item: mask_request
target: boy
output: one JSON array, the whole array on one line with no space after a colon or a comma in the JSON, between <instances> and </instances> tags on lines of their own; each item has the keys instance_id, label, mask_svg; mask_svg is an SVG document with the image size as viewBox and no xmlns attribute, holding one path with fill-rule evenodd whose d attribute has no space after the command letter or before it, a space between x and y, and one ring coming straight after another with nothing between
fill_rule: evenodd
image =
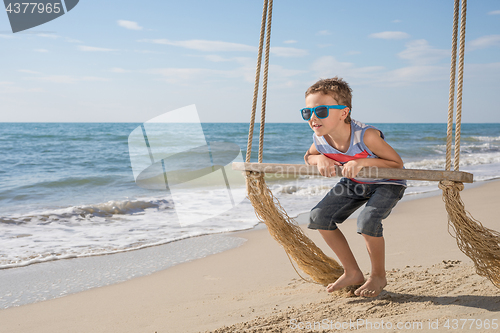
<instances>
[{"instance_id":1,"label":"boy","mask_svg":"<svg viewBox=\"0 0 500 333\"><path fill-rule=\"evenodd\" d=\"M382 132L375 128L351 119L351 87L339 77L318 81L306 91L306 108L301 110L303 119L307 121L314 132L313 137L314 142L304 156L305 164L316 165L323 176L330 177L335 176L335 166L343 166L342 173L343 177L335 187L311 210L309 228L318 230L326 242L333 250L344 267L344 274L335 281L327 286L327 291L332 292L351 285L362 285L354 293L359 296L372 297L379 295L387 283L385 275L385 243L382 234L382 220L388 216L393 208L402 197L406 188L406 182L401 180L376 179L365 179L355 178L362 167L367 166L386 168L403 168L403 161L391 146L385 142ZM370 276L366 281L342 232L336 226L345 220L365 202L366 206L361 212L357 221L357 232L363 236L369 255L372 269Z\"/></svg>"}]
</instances>

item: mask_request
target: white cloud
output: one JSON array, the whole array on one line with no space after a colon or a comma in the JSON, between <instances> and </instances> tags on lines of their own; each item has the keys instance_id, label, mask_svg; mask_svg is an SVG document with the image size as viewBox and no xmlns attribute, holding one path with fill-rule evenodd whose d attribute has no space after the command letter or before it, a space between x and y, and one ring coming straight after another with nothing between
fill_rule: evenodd
<instances>
[{"instance_id":1,"label":"white cloud","mask_svg":"<svg viewBox=\"0 0 500 333\"><path fill-rule=\"evenodd\" d=\"M416 82L425 82L438 81L445 80L445 81L449 79L449 68L445 66L418 65L416 66L410 66L397 69L389 71L385 73L379 78L379 82L384 83L391 85L401 85L408 84Z\"/></svg>"},{"instance_id":2,"label":"white cloud","mask_svg":"<svg viewBox=\"0 0 500 333\"><path fill-rule=\"evenodd\" d=\"M235 51L254 52L258 49L255 47L243 44L226 42L221 41L199 40L173 41L166 39L147 39L145 40L138 40L141 42L146 42L150 43L168 45L177 46L185 48L190 49L207 52L226 52Z\"/></svg>"},{"instance_id":3,"label":"white cloud","mask_svg":"<svg viewBox=\"0 0 500 333\"><path fill-rule=\"evenodd\" d=\"M56 83L72 84L77 82L86 81L97 82L95 81L101 82L110 81L110 79L104 78L87 76L83 77L79 77L67 75L48 75L50 76L36 77L29 78L29 80L33 80L45 82Z\"/></svg>"},{"instance_id":4,"label":"white cloud","mask_svg":"<svg viewBox=\"0 0 500 333\"><path fill-rule=\"evenodd\" d=\"M21 69L19 70L18 71L18 72L30 74L34 74L38 75L39 74L43 74L40 72L29 70Z\"/></svg>"},{"instance_id":5,"label":"white cloud","mask_svg":"<svg viewBox=\"0 0 500 333\"><path fill-rule=\"evenodd\" d=\"M129 72L129 71L122 68L118 68L114 67L116 68L111 68L110 71L114 73L124 73Z\"/></svg>"},{"instance_id":6,"label":"white cloud","mask_svg":"<svg viewBox=\"0 0 500 333\"><path fill-rule=\"evenodd\" d=\"M331 56L325 56L316 60L310 68L315 77L327 77L338 76L343 77L356 84L365 84L377 86L399 86L425 82L443 81L447 82L449 78L449 65L412 65L391 70L381 66L371 66L359 67L350 62L341 62ZM252 84L255 74L253 61L239 68L228 70L223 70L200 68L159 68L136 71L121 69L112 69L117 72L134 72L159 76L160 80L172 84L189 86L195 84L209 84L218 81L239 78ZM293 78L310 72L309 71L288 69L278 65L270 65L271 81L274 87L291 87L298 80ZM468 77L476 76L482 77L482 73L491 78L500 76L500 63L492 63L494 64L468 65L466 67Z\"/></svg>"},{"instance_id":7,"label":"white cloud","mask_svg":"<svg viewBox=\"0 0 500 333\"><path fill-rule=\"evenodd\" d=\"M478 79L484 84L490 82L494 85L498 85L498 77L500 77L500 62L495 63L477 64L465 64L465 76L469 79Z\"/></svg>"},{"instance_id":8,"label":"white cloud","mask_svg":"<svg viewBox=\"0 0 500 333\"><path fill-rule=\"evenodd\" d=\"M494 10L496 11L491 11L487 14L490 15L500 15L500 10Z\"/></svg>"},{"instance_id":9,"label":"white cloud","mask_svg":"<svg viewBox=\"0 0 500 333\"><path fill-rule=\"evenodd\" d=\"M191 81L197 81L215 79L213 78L227 77L231 76L231 71L225 71L209 69L199 68L157 68L143 71L143 73L160 75L163 81L174 84L186 84Z\"/></svg>"},{"instance_id":10,"label":"white cloud","mask_svg":"<svg viewBox=\"0 0 500 333\"><path fill-rule=\"evenodd\" d=\"M305 56L309 54L307 50L300 49L288 47L271 47L271 48L270 52L275 55L279 57L301 57Z\"/></svg>"},{"instance_id":11,"label":"white cloud","mask_svg":"<svg viewBox=\"0 0 500 333\"><path fill-rule=\"evenodd\" d=\"M46 82L57 83L74 83L77 81L74 77L66 75L49 75L51 76L46 76L38 78L35 79L37 80Z\"/></svg>"},{"instance_id":12,"label":"white cloud","mask_svg":"<svg viewBox=\"0 0 500 333\"><path fill-rule=\"evenodd\" d=\"M45 53L50 52L48 50L44 49L34 49L35 52Z\"/></svg>"},{"instance_id":13,"label":"white cloud","mask_svg":"<svg viewBox=\"0 0 500 333\"><path fill-rule=\"evenodd\" d=\"M391 22L393 23L401 23L402 21L398 19L396 19Z\"/></svg>"},{"instance_id":14,"label":"white cloud","mask_svg":"<svg viewBox=\"0 0 500 333\"><path fill-rule=\"evenodd\" d=\"M234 60L230 58L225 58L218 55L207 55L203 57L208 61L217 62L228 62Z\"/></svg>"},{"instance_id":15,"label":"white cloud","mask_svg":"<svg viewBox=\"0 0 500 333\"><path fill-rule=\"evenodd\" d=\"M398 31L387 31L383 32L375 33L369 35L370 38L387 39L405 39L410 37L410 35L404 32Z\"/></svg>"},{"instance_id":16,"label":"white cloud","mask_svg":"<svg viewBox=\"0 0 500 333\"><path fill-rule=\"evenodd\" d=\"M14 82L4 81L0 81L0 94L11 94L15 93L36 92L43 92L43 89L39 88L28 88L30 89L20 87L15 85Z\"/></svg>"},{"instance_id":17,"label":"white cloud","mask_svg":"<svg viewBox=\"0 0 500 333\"><path fill-rule=\"evenodd\" d=\"M111 81L111 79L99 77L90 76L86 76L79 79L77 80L82 81L99 82L106 82Z\"/></svg>"},{"instance_id":18,"label":"white cloud","mask_svg":"<svg viewBox=\"0 0 500 333\"><path fill-rule=\"evenodd\" d=\"M255 78L255 59L246 57L224 58L210 58L222 61L231 61L236 62L239 66L232 69L198 68L157 68L134 71L127 71L145 74L150 74L160 76L161 80L173 84L187 85L194 84L204 84L228 80L240 79L246 82L253 83ZM275 83L290 79L288 78L307 72L303 70L288 69L278 65L271 64L269 70L272 75L271 80ZM116 72L125 72L125 69L112 69Z\"/></svg>"},{"instance_id":19,"label":"white cloud","mask_svg":"<svg viewBox=\"0 0 500 333\"><path fill-rule=\"evenodd\" d=\"M95 47L87 46L78 46L77 48L82 51L89 52L108 52L115 51L117 50L106 48Z\"/></svg>"},{"instance_id":20,"label":"white cloud","mask_svg":"<svg viewBox=\"0 0 500 333\"><path fill-rule=\"evenodd\" d=\"M91 76L85 76L81 77L66 75L44 75L46 76L30 77L24 79L31 80L42 81L46 82L59 83L73 83L81 81L102 82L110 81L110 79L106 78ZM23 69L17 71L19 72L29 74L38 75L42 75L43 73L35 71Z\"/></svg>"},{"instance_id":21,"label":"white cloud","mask_svg":"<svg viewBox=\"0 0 500 333\"><path fill-rule=\"evenodd\" d=\"M10 39L14 38L14 36L5 34L0 34L0 38Z\"/></svg>"},{"instance_id":22,"label":"white cloud","mask_svg":"<svg viewBox=\"0 0 500 333\"><path fill-rule=\"evenodd\" d=\"M159 54L159 52L152 51L148 50L134 50L134 52L144 54Z\"/></svg>"},{"instance_id":23,"label":"white cloud","mask_svg":"<svg viewBox=\"0 0 500 333\"><path fill-rule=\"evenodd\" d=\"M287 40L282 43L287 44L293 44L298 42L295 40Z\"/></svg>"},{"instance_id":24,"label":"white cloud","mask_svg":"<svg viewBox=\"0 0 500 333\"><path fill-rule=\"evenodd\" d=\"M332 33L327 30L320 30L322 31L318 31L317 34L318 35L322 36L326 36L331 35L331 34Z\"/></svg>"},{"instance_id":25,"label":"white cloud","mask_svg":"<svg viewBox=\"0 0 500 333\"><path fill-rule=\"evenodd\" d=\"M137 22L124 20L118 20L117 22L119 26L123 27L130 30L141 30L144 28L140 26L139 26Z\"/></svg>"},{"instance_id":26,"label":"white cloud","mask_svg":"<svg viewBox=\"0 0 500 333\"><path fill-rule=\"evenodd\" d=\"M279 65L270 65L269 70L270 73L272 73L272 79L275 80L280 80L290 78L290 77L302 74L309 72L305 70L301 70L287 69Z\"/></svg>"},{"instance_id":27,"label":"white cloud","mask_svg":"<svg viewBox=\"0 0 500 333\"><path fill-rule=\"evenodd\" d=\"M303 87L304 83L302 80L288 80L281 83L271 85L273 86L271 87L275 89L279 88L288 89L296 87Z\"/></svg>"},{"instance_id":28,"label":"white cloud","mask_svg":"<svg viewBox=\"0 0 500 333\"><path fill-rule=\"evenodd\" d=\"M66 42L73 43L83 43L82 41L75 39L67 37L65 39Z\"/></svg>"},{"instance_id":29,"label":"white cloud","mask_svg":"<svg viewBox=\"0 0 500 333\"><path fill-rule=\"evenodd\" d=\"M228 58L213 54L209 55L190 55L190 56L198 58L200 57L208 61L215 62L215 63L230 62L235 62L247 66L245 65L251 64L254 68L255 66L255 58L251 57L230 57Z\"/></svg>"},{"instance_id":30,"label":"white cloud","mask_svg":"<svg viewBox=\"0 0 500 333\"><path fill-rule=\"evenodd\" d=\"M35 33L36 36L46 38L55 39L62 38L61 36L51 33ZM82 41L75 39L67 37L63 37L63 38L65 42L74 43L83 43Z\"/></svg>"},{"instance_id":31,"label":"white cloud","mask_svg":"<svg viewBox=\"0 0 500 333\"><path fill-rule=\"evenodd\" d=\"M385 70L385 68L381 66L377 66L357 67L353 63L347 62L342 62L338 61L335 57L331 56L325 56L318 59L312 64L311 68L317 77L330 77L337 76L356 79L369 79L374 80L378 76L381 71Z\"/></svg>"},{"instance_id":32,"label":"white cloud","mask_svg":"<svg viewBox=\"0 0 500 333\"><path fill-rule=\"evenodd\" d=\"M357 67L354 63L348 62L342 62L331 56L326 56L318 59L312 64L311 69L317 77L323 78L337 76L349 79L349 82L354 82L357 84L363 84L378 85L382 84L387 86L404 85L410 84L416 82L428 82L449 79L449 70L448 66L425 65L414 65L391 70L381 66L375 66Z\"/></svg>"},{"instance_id":33,"label":"white cloud","mask_svg":"<svg viewBox=\"0 0 500 333\"><path fill-rule=\"evenodd\" d=\"M469 45L471 50L478 49L482 49L494 46L500 46L500 35L486 35L488 36L483 36L469 42L468 45Z\"/></svg>"},{"instance_id":34,"label":"white cloud","mask_svg":"<svg viewBox=\"0 0 500 333\"><path fill-rule=\"evenodd\" d=\"M416 40L406 43L406 49L397 55L402 59L408 60L411 64L420 66L425 65L434 64L445 58L450 57L451 51L447 50L439 49L432 48L426 40L420 39L422 40Z\"/></svg>"},{"instance_id":35,"label":"white cloud","mask_svg":"<svg viewBox=\"0 0 500 333\"><path fill-rule=\"evenodd\" d=\"M42 33L37 33L36 36L47 38L56 39L60 37L60 36L54 34Z\"/></svg>"}]
</instances>

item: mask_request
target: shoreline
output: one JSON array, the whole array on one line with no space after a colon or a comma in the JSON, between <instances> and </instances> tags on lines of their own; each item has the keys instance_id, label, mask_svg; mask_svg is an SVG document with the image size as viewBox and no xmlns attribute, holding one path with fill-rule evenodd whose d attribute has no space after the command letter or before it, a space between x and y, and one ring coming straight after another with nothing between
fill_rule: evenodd
<instances>
[{"instance_id":1,"label":"shoreline","mask_svg":"<svg viewBox=\"0 0 500 333\"><path fill-rule=\"evenodd\" d=\"M247 240L239 237L230 237L226 234L211 234L192 237L159 245L123 252L49 261L15 268L0 269L0 310L55 299L69 295L126 281L139 277L149 275L177 265L232 249L242 244Z\"/></svg>"},{"instance_id":2,"label":"shoreline","mask_svg":"<svg viewBox=\"0 0 500 333\"><path fill-rule=\"evenodd\" d=\"M274 325L282 325L283 317L276 315L294 311L309 303L316 304L336 302L343 304L348 301L328 295L321 286L304 282L298 277L283 250L269 235L263 225L250 230L227 233L229 237L242 237L248 240L240 246L179 265L145 276L47 301L0 310L0 320L6 332L57 332L61 331L84 332L136 332L140 331L175 332L197 332L211 330L241 322L252 323L256 320L263 323L273 316L277 316ZM384 224L387 243L386 252L387 270L402 275L393 277L396 289L412 283L411 275L422 274L433 269L437 270L432 279L445 279L453 267L464 265L463 270L472 282L454 289L454 293L460 292L476 295L478 286L492 294L490 298L475 295L474 302L488 302L485 306L474 308L479 317L488 317L482 311L500 311L500 293L495 287L492 292L490 282L470 272L470 261L457 247L454 239L448 235L446 212L441 198L432 197L403 201L398 204ZM468 188L461 193L467 209L486 226L496 230L500 229L493 207L498 203L500 181L492 181ZM349 219L341 226L363 271L369 271L369 261L362 241L355 231L355 221ZM332 255L318 234L310 231L299 221L305 232L327 255ZM412 290L412 297L425 297L425 285ZM462 262L447 268L439 266L443 261ZM358 307L366 307L371 301L359 299ZM393 295L392 281L387 289L389 295ZM468 313L461 308L458 314ZM469 302L463 296L459 301ZM474 309L470 304L465 309Z\"/></svg>"},{"instance_id":3,"label":"shoreline","mask_svg":"<svg viewBox=\"0 0 500 333\"><path fill-rule=\"evenodd\" d=\"M59 298L93 289L128 281L132 279L156 273L173 267L180 264L187 263L239 247L246 242L245 234L248 232L266 229L265 223L260 222L252 228L227 232L201 235L173 241L164 244L147 246L143 248L108 254L93 255L73 258L64 258L17 267L0 269L0 280L4 283L0 284L0 310ZM441 190L432 190L427 192L405 195L398 205L402 203L441 195ZM300 226L306 227L309 212L303 212L294 218ZM483 186L489 182L479 182L465 185L467 189ZM359 215L359 209L348 219L355 219Z\"/></svg>"},{"instance_id":4,"label":"shoreline","mask_svg":"<svg viewBox=\"0 0 500 333\"><path fill-rule=\"evenodd\" d=\"M245 233L254 230L266 229L266 225L260 222L252 228L233 231L195 236L173 241L163 244L146 246L142 248L117 252L51 260L15 267L9 267L0 269L0 301L0 310L58 298L96 288L107 286L168 269L176 265L196 260L241 246L245 241ZM414 194L406 195L400 202L415 200L439 195L442 191L437 190ZM301 225L306 225L309 212L301 212L294 219ZM482 186L478 184L465 184L469 187ZM357 218L359 210L350 217ZM157 257L161 260L154 260L150 257Z\"/></svg>"},{"instance_id":5,"label":"shoreline","mask_svg":"<svg viewBox=\"0 0 500 333\"><path fill-rule=\"evenodd\" d=\"M40 253L31 251L30 244L23 243L19 244L17 248L11 248L14 252L18 249L28 246L28 250L24 256L16 257L17 261L15 263L7 261L0 264L0 272L6 269L16 269L55 261L71 259L78 259L96 256L100 256L113 255L131 251L136 251L152 247L165 245L186 239L202 236L228 233L249 230L258 225L259 222L255 216L252 221L239 230L234 230L230 227L231 231L217 230L200 234L196 233L189 235L184 234L177 238L170 238L166 235L167 240L163 237L158 238L151 234L146 235L142 235L143 239L138 239L137 243L130 243L130 247L119 247L115 250L111 249L102 250L98 248L95 253L93 248L85 248L83 252L73 251L65 252L66 248L59 252L58 247L52 248L47 248ZM413 200L441 194L437 186L427 185L420 191L416 192L412 192L413 187L410 186L401 201ZM310 209L316 202L320 200L321 196L313 195L316 197L305 196L301 199L308 204L293 211L294 206L289 203L290 196L283 199L287 205L287 207L292 209L291 215L296 217L303 214L308 214ZM12 230L13 238L22 238L26 236L32 236L26 231L17 232ZM479 186L491 180L482 180L471 184L465 184L466 188ZM250 203L246 201L247 209L246 214L253 214L253 209ZM150 238L147 236L152 236L154 240L143 243L142 240ZM270 188L276 185L276 183L268 182ZM341 178L333 178L333 180L338 180ZM120 239L120 234L115 236ZM291 185L292 189L296 186ZM69 234L65 237L71 237ZM93 236L99 237L97 234ZM8 252L3 254L7 255Z\"/></svg>"}]
</instances>

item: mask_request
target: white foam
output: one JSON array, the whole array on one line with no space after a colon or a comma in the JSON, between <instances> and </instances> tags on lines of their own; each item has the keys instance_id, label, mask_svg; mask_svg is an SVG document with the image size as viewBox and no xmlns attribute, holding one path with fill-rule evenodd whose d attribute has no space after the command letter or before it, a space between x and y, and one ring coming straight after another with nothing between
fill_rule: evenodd
<instances>
[{"instance_id":1,"label":"white foam","mask_svg":"<svg viewBox=\"0 0 500 333\"><path fill-rule=\"evenodd\" d=\"M470 138L474 140L480 141L493 142L500 142L500 136L494 137L496 136L472 136L468 138Z\"/></svg>"},{"instance_id":2,"label":"white foam","mask_svg":"<svg viewBox=\"0 0 500 333\"><path fill-rule=\"evenodd\" d=\"M0 220L0 268L18 267L52 260L121 252L167 243L172 241L201 235L248 229L253 227L259 222L250 203L247 198L235 207L202 222L192 225L180 225L173 202L166 192L158 192L156 196L137 198L133 200L111 201L96 204L33 212L23 215L13 215ZM268 183L274 194L291 217L309 211L340 179L309 176L304 176L294 180L284 180ZM473 173L476 182L500 178L500 154L491 153L462 157L463 165L460 170ZM407 195L438 191L437 182L408 181ZM222 198L218 198L216 192L201 194L200 198L192 198L208 215ZM405 163L406 168L443 169L445 159L429 159L421 161ZM243 186L232 191L246 191Z\"/></svg>"},{"instance_id":3,"label":"white foam","mask_svg":"<svg viewBox=\"0 0 500 333\"><path fill-rule=\"evenodd\" d=\"M132 250L201 235L247 229L256 225L258 221L248 200L239 205L237 210L231 210L226 213L192 226L181 226L168 198L160 196L134 201L117 202L113 201L92 206L71 207L52 211L35 212L22 216L12 216L0 223L0 241L2 245L0 252L0 268L17 267L59 259L114 253ZM205 211L210 211L217 199L212 196L212 202L200 201Z\"/></svg>"}]
</instances>

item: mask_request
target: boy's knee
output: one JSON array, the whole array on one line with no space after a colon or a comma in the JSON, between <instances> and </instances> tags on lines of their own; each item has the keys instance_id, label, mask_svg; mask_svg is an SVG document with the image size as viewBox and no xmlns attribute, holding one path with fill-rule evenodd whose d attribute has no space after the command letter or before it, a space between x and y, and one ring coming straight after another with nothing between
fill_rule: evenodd
<instances>
[{"instance_id":1,"label":"boy's knee","mask_svg":"<svg viewBox=\"0 0 500 333\"><path fill-rule=\"evenodd\" d=\"M317 207L314 207L310 212L310 221L313 222L317 221L321 218L322 214L322 209Z\"/></svg>"},{"instance_id":2,"label":"boy's knee","mask_svg":"<svg viewBox=\"0 0 500 333\"><path fill-rule=\"evenodd\" d=\"M357 232L360 234L375 237L382 237L383 233L382 220L383 219L373 215L375 209L372 207L366 207L360 214L357 221Z\"/></svg>"},{"instance_id":3,"label":"boy's knee","mask_svg":"<svg viewBox=\"0 0 500 333\"><path fill-rule=\"evenodd\" d=\"M323 209L319 207L314 207L310 212L309 220L309 224L308 228L310 229L327 230L333 230L337 228L335 223L331 222L331 216Z\"/></svg>"},{"instance_id":4,"label":"boy's knee","mask_svg":"<svg viewBox=\"0 0 500 333\"><path fill-rule=\"evenodd\" d=\"M309 228L314 229L318 229L318 227L321 223L321 208L317 208L315 207L310 211L309 220Z\"/></svg>"},{"instance_id":5,"label":"boy's knee","mask_svg":"<svg viewBox=\"0 0 500 333\"><path fill-rule=\"evenodd\" d=\"M326 224L330 224L330 222L332 218L331 213L330 213L326 210L320 207L314 207L310 212L310 223L319 224L323 225Z\"/></svg>"}]
</instances>

